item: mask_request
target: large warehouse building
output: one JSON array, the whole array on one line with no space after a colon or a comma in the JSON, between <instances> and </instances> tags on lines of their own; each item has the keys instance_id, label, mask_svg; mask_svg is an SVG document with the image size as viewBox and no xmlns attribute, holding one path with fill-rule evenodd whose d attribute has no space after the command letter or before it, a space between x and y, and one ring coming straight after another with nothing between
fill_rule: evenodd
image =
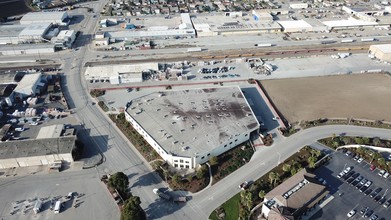
<instances>
[{"instance_id":1,"label":"large warehouse building","mask_svg":"<svg viewBox=\"0 0 391 220\"><path fill-rule=\"evenodd\" d=\"M382 61L387 62L391 62L391 44L384 44L380 45L371 45L369 49L369 54L370 54L375 57Z\"/></svg>"},{"instance_id":2,"label":"large warehouse building","mask_svg":"<svg viewBox=\"0 0 391 220\"><path fill-rule=\"evenodd\" d=\"M212 156L217 156L235 147L244 142L248 141L252 132L258 132L260 126L245 97L239 87L221 87L217 88L194 89L156 92L130 101L125 112L126 118L132 125L167 163L178 169L193 169L209 160Z\"/></svg>"},{"instance_id":3,"label":"large warehouse building","mask_svg":"<svg viewBox=\"0 0 391 220\"><path fill-rule=\"evenodd\" d=\"M35 166L40 165L48 165L56 161L61 160L67 162L73 162L72 151L75 146L75 142L76 136L72 136L68 137L52 138L47 139L29 140L25 140L4 142L0 142L0 169L4 169L8 168L19 167Z\"/></svg>"},{"instance_id":4,"label":"large warehouse building","mask_svg":"<svg viewBox=\"0 0 391 220\"><path fill-rule=\"evenodd\" d=\"M99 66L87 67L85 74L86 80L92 81L96 81L109 82L112 84L130 83L135 82L142 82L143 78L142 77L142 72L151 70L158 71L158 63L138 63L140 64L116 65L105 65Z\"/></svg>"},{"instance_id":5,"label":"large warehouse building","mask_svg":"<svg viewBox=\"0 0 391 220\"><path fill-rule=\"evenodd\" d=\"M47 22L58 25L62 26L66 26L69 24L68 13L66 12L60 11L58 12L30 12L23 16L21 20L20 19L20 24L24 25L28 24L37 23L47 23Z\"/></svg>"},{"instance_id":6,"label":"large warehouse building","mask_svg":"<svg viewBox=\"0 0 391 220\"><path fill-rule=\"evenodd\" d=\"M47 32L48 32L52 25L49 21L45 23L36 23L28 25L4 25L0 26L0 44L10 44L31 43L37 43L45 41L44 37Z\"/></svg>"}]
</instances>

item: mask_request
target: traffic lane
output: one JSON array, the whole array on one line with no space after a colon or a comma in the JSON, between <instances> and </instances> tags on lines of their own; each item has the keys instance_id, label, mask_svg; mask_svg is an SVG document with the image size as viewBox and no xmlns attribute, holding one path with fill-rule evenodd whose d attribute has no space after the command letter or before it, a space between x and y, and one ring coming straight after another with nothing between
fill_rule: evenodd
<instances>
[{"instance_id":1,"label":"traffic lane","mask_svg":"<svg viewBox=\"0 0 391 220\"><path fill-rule=\"evenodd\" d=\"M320 211L314 215L312 219L332 219L338 217L337 219L342 219L347 218L346 214L351 210L354 209L358 212L363 207L368 207L375 212L374 213L380 217L388 216L387 211L389 211L385 209L371 198L360 192L359 190L347 183L343 179L339 179L335 176L345 168L349 166L354 168L351 170L365 177L364 178L373 182L372 186L370 188L374 189L381 187L384 189L378 194L384 193L386 188L382 187L388 187L389 185L380 179L376 181L376 173L370 171L369 168L361 167L354 160L340 152L336 152L332 154L333 159L326 165L318 169L315 173L320 177L326 180L330 192L335 198ZM357 214L352 218L354 219L359 218ZM361 203L358 205L357 201Z\"/></svg>"}]
</instances>

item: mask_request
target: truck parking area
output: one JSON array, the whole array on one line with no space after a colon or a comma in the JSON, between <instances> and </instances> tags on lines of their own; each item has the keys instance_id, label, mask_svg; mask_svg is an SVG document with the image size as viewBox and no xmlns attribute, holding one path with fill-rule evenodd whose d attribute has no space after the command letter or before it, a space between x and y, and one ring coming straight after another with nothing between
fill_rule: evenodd
<instances>
[{"instance_id":1,"label":"truck parking area","mask_svg":"<svg viewBox=\"0 0 391 220\"><path fill-rule=\"evenodd\" d=\"M9 220L24 219L119 219L117 207L110 195L96 176L96 170L82 170L82 171L54 173L43 175L38 174L20 177L18 176L12 177L0 178L0 194L2 199L0 201L0 218ZM60 201L60 208L58 213L55 212L56 201ZM38 206L36 206L38 200L43 201L39 211L35 211Z\"/></svg>"}]
</instances>

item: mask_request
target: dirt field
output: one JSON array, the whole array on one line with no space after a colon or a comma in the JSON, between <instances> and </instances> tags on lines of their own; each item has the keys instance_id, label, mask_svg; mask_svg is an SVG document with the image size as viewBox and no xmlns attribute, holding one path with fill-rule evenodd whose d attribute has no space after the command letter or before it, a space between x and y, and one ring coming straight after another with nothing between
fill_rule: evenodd
<instances>
[{"instance_id":1,"label":"dirt field","mask_svg":"<svg viewBox=\"0 0 391 220\"><path fill-rule=\"evenodd\" d=\"M358 75L350 75L302 78L275 80L269 80L261 82L274 103L287 120L292 123L303 120L311 120L320 118L347 117L351 117L365 119L382 120L391 121L391 77L384 74L360 74Z\"/></svg>"}]
</instances>

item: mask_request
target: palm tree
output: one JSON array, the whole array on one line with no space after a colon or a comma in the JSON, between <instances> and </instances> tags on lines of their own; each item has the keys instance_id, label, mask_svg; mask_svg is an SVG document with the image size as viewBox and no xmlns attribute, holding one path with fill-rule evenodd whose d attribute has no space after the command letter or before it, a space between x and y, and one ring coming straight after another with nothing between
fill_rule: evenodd
<instances>
[{"instance_id":1,"label":"palm tree","mask_svg":"<svg viewBox=\"0 0 391 220\"><path fill-rule=\"evenodd\" d=\"M259 198L262 199L265 197L265 191L264 190L260 190L258 194Z\"/></svg>"},{"instance_id":2,"label":"palm tree","mask_svg":"<svg viewBox=\"0 0 391 220\"><path fill-rule=\"evenodd\" d=\"M315 166L315 165L317 158L312 156L308 158L309 167L312 168L316 167Z\"/></svg>"},{"instance_id":3,"label":"palm tree","mask_svg":"<svg viewBox=\"0 0 391 220\"><path fill-rule=\"evenodd\" d=\"M386 162L384 158L383 157L379 157L381 158L378 158L378 162L381 167L384 167L386 164Z\"/></svg>"},{"instance_id":4,"label":"palm tree","mask_svg":"<svg viewBox=\"0 0 391 220\"><path fill-rule=\"evenodd\" d=\"M289 172L291 169L291 165L286 163L282 165L284 166L282 168L284 172Z\"/></svg>"},{"instance_id":5,"label":"palm tree","mask_svg":"<svg viewBox=\"0 0 391 220\"><path fill-rule=\"evenodd\" d=\"M269 175L269 180L271 185L274 185L274 181L275 181L277 177L277 173L273 172L270 172Z\"/></svg>"}]
</instances>

